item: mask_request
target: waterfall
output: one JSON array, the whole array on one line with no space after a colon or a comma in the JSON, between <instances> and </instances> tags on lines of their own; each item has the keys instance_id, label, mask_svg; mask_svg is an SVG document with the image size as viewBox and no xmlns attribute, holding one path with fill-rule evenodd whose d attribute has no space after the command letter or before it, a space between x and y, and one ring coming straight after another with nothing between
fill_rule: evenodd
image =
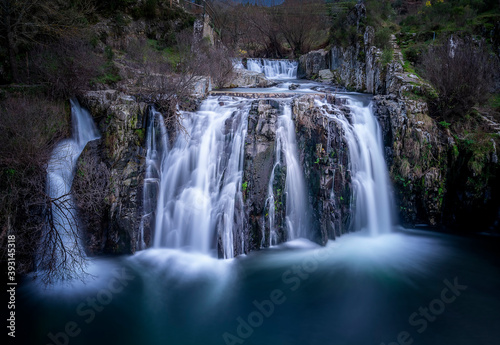
<instances>
[{"instance_id":1,"label":"waterfall","mask_svg":"<svg viewBox=\"0 0 500 345\"><path fill-rule=\"evenodd\" d=\"M297 74L298 62L293 60L281 60L259 59L247 59L247 69L253 71L264 73L267 78L276 79L297 79Z\"/></svg>"},{"instance_id":2,"label":"waterfall","mask_svg":"<svg viewBox=\"0 0 500 345\"><path fill-rule=\"evenodd\" d=\"M164 121L163 115L151 107L149 111L148 122L146 132L146 156L145 173L143 193L143 215L141 219L139 231L138 246L139 249L147 249L147 245L145 237L145 222L148 222L148 229L152 224L160 185L161 165L164 152L168 149L168 136ZM148 238L148 243L151 243ZM151 231L147 234L150 235Z\"/></svg>"},{"instance_id":3,"label":"waterfall","mask_svg":"<svg viewBox=\"0 0 500 345\"><path fill-rule=\"evenodd\" d=\"M353 230L367 229L371 235L375 235L389 232L392 227L392 223L389 180L388 174L383 152L382 133L379 125L372 111L371 103L367 105L354 97L350 97L346 100L351 111L350 120L338 112L333 115L324 112L329 117L341 124L349 147L350 169L352 174L353 194L354 219L351 225ZM332 108L330 104L315 100L318 107Z\"/></svg>"},{"instance_id":4,"label":"waterfall","mask_svg":"<svg viewBox=\"0 0 500 345\"><path fill-rule=\"evenodd\" d=\"M77 215L73 197L70 192L74 176L76 163L78 158L88 142L100 137L95 125L89 112L81 107L76 99L71 99L72 138L60 141L53 151L47 167L47 193L52 201L52 211L51 218L60 240L55 239L56 234L46 230L42 237L42 245L39 251L39 258L38 267L43 269L49 260L48 256L56 255L58 264L65 262L65 265L72 265L84 252L79 240Z\"/></svg>"},{"instance_id":5,"label":"waterfall","mask_svg":"<svg viewBox=\"0 0 500 345\"><path fill-rule=\"evenodd\" d=\"M277 244L277 234L275 226L275 208L274 203L277 198L274 194L273 185L276 169L281 166L286 167L286 172L285 187L284 191L286 203L285 208L285 223L287 236L287 240L291 240L308 236L308 228L311 224L309 217L310 206L308 199L308 194L303 173L302 165L300 163L295 132L295 125L292 118L292 108L290 100L280 104L280 114L278 118L276 136L275 161L268 187L268 196L266 202L266 209L268 209L267 222L268 222L270 231L267 244L270 246ZM265 238L265 234L263 234L263 239Z\"/></svg>"},{"instance_id":6,"label":"waterfall","mask_svg":"<svg viewBox=\"0 0 500 345\"><path fill-rule=\"evenodd\" d=\"M147 163L144 193L144 215L139 240L143 249L146 245L144 226L145 217L154 217L154 247L180 248L209 255L230 258L246 250L244 227L243 174L244 144L247 131L249 110L253 101L249 99L224 96L220 97L210 96L196 112L182 112L182 124L185 134L181 131L168 143L165 129L160 114L152 110L148 127L147 144ZM351 228L358 230L366 228L373 234L389 231L391 224L388 178L383 155L380 128L370 108L350 96L349 100L350 116L334 111L325 111L325 115L341 124L349 149L353 188L352 207L355 213ZM309 195L300 159L292 113L292 103L290 99L281 99L276 125L276 135L275 156L270 178L267 183L266 214L263 218L261 247L272 246L283 240L291 240L309 237L312 211L309 202ZM284 173L283 190L276 190L275 179L277 172ZM316 100L318 109L325 109L333 105ZM275 206L282 202L279 207L283 223L278 218ZM157 194L156 207L152 205Z\"/></svg>"},{"instance_id":7,"label":"waterfall","mask_svg":"<svg viewBox=\"0 0 500 345\"><path fill-rule=\"evenodd\" d=\"M242 174L244 145L250 101L243 99L209 97L203 102L198 112L183 112L183 126L187 135L179 134L169 150L164 151L162 160L160 189L156 211L154 247L178 248L215 255L216 248L226 258L233 258L236 247L245 247L245 239L242 232L243 207L242 188Z\"/></svg>"}]
</instances>

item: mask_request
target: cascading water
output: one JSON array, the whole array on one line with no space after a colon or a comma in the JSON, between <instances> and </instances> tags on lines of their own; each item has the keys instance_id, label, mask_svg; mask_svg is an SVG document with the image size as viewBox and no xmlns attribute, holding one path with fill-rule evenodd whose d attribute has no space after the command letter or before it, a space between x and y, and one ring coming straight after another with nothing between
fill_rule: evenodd
<instances>
[{"instance_id":1,"label":"cascading water","mask_svg":"<svg viewBox=\"0 0 500 345\"><path fill-rule=\"evenodd\" d=\"M379 125L372 111L371 104L365 105L359 100L351 96L347 100L351 112L350 121L342 114L326 115L339 122L344 130L344 134L348 143L350 160L350 169L352 173L353 193L353 204L355 208L355 216L351 226L353 230L367 229L371 235L376 235L389 232L392 226L389 180L383 152L382 135ZM319 108L327 108L332 106L319 100L315 100Z\"/></svg>"},{"instance_id":2,"label":"cascading water","mask_svg":"<svg viewBox=\"0 0 500 345\"><path fill-rule=\"evenodd\" d=\"M47 194L52 199L51 222L58 234L46 230L42 238L42 245L39 251L39 258L38 267L43 269L47 261L47 252L50 257L56 254L58 263L64 261L70 266L72 260L77 260L84 253L78 235L78 222L73 197L70 192L74 176L76 163L78 158L88 142L99 138L100 136L89 112L81 107L77 100L71 99L72 127L72 138L63 140L55 148L48 163L47 174Z\"/></svg>"},{"instance_id":3,"label":"cascading water","mask_svg":"<svg viewBox=\"0 0 500 345\"><path fill-rule=\"evenodd\" d=\"M214 255L216 247L225 258L233 258L236 247L245 248L244 237L241 231L243 215L242 174L244 143L247 127L247 119L250 102L244 99L222 98L210 97L202 103L200 110L194 113L183 112L183 125L188 135L178 135L170 150L164 152L161 170L161 181L155 225L155 247L185 248L190 250Z\"/></svg>"},{"instance_id":4,"label":"cascading water","mask_svg":"<svg viewBox=\"0 0 500 345\"><path fill-rule=\"evenodd\" d=\"M276 79L297 79L297 74L298 62L293 60L281 60L259 59L247 59L247 69L255 72L264 73L267 78Z\"/></svg>"},{"instance_id":5,"label":"cascading water","mask_svg":"<svg viewBox=\"0 0 500 345\"><path fill-rule=\"evenodd\" d=\"M146 136L146 148L147 152L146 159L146 164L143 193L143 216L140 224L138 244L139 249L147 249L144 230L145 225L145 221L152 222L156 206L156 202L160 186L161 166L163 155L168 149L168 136L162 114L151 107L149 112Z\"/></svg>"},{"instance_id":6,"label":"cascading water","mask_svg":"<svg viewBox=\"0 0 500 345\"><path fill-rule=\"evenodd\" d=\"M308 195L301 164L299 160L297 144L295 132L295 125L292 118L292 107L290 101L285 101L280 106L280 113L277 124L276 138L275 161L271 175L268 188L268 197L266 201L266 207L268 211L267 221L269 225L269 229L268 246L277 245L277 235L275 227L275 197L273 189L273 185L276 169L280 166L286 167L285 194L286 201L285 216L287 240L291 240L303 237L307 237L309 227L311 223L309 220L309 207Z\"/></svg>"}]
</instances>

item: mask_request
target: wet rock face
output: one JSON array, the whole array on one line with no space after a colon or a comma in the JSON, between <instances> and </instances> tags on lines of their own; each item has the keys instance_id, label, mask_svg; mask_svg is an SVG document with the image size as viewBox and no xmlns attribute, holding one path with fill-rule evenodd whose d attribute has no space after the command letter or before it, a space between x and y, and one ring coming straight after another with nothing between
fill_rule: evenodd
<instances>
[{"instance_id":1,"label":"wet rock face","mask_svg":"<svg viewBox=\"0 0 500 345\"><path fill-rule=\"evenodd\" d=\"M349 151L340 125L325 114L331 110L319 108L314 102L316 95L306 95L294 99L291 106L295 123L296 135L299 152L299 158L304 170L304 175L309 193L309 202L313 210L313 223L310 227L313 231L311 239L318 243L322 244L348 231L348 226L351 213L350 205L351 197L350 173L348 169L349 161ZM276 135L280 106L279 101L269 100L253 101L248 120L248 131L245 144L245 155L243 185L245 203L246 231L250 240L248 250L258 249L269 245L270 228L268 215L272 207L275 215L273 227L276 234L278 243L286 241L287 237L285 219L286 194L285 196L286 166L285 162L281 161L274 171L274 178L271 182L273 167L276 161ZM350 110L332 97L331 102L336 104L335 111L342 115ZM274 194L274 204L269 204L268 198L270 184ZM280 159L284 160L283 152Z\"/></svg>"},{"instance_id":2,"label":"wet rock face","mask_svg":"<svg viewBox=\"0 0 500 345\"><path fill-rule=\"evenodd\" d=\"M468 219L487 224L493 224L499 212L500 197L494 191L499 183L497 178L498 164L494 163L496 155L494 146L484 142L471 145L467 140L460 139L429 116L429 111L424 95L434 98L435 92L430 85L412 73L404 72L402 52L396 43L396 37L392 34L391 41L393 52L393 60L386 64L381 61L382 51L374 46L374 29L369 26L359 25L366 15L363 4L358 4L349 19L353 26L356 25L358 31L357 40L353 45L345 47L335 46L325 55L312 52L301 57L299 70L310 71L308 67L318 63L318 59L324 59L334 75L334 81L350 90L373 93L375 112L383 131L386 160L394 189L395 203L398 209L401 222L405 225L425 224L440 227L444 226L456 228L474 228L476 224ZM303 76L310 78L313 74L304 72Z\"/></svg>"},{"instance_id":3,"label":"wet rock face","mask_svg":"<svg viewBox=\"0 0 500 345\"><path fill-rule=\"evenodd\" d=\"M418 223L438 227L448 227L455 230L470 232L487 230L498 231L499 225L498 219L500 199L498 174L500 170L496 155L495 141L469 142L452 135L451 131L439 125L428 114L427 103L421 99L396 98L391 96L374 96L375 113L381 123L386 151L386 158L394 188L400 219L405 226L413 226Z\"/></svg>"},{"instance_id":4,"label":"wet rock face","mask_svg":"<svg viewBox=\"0 0 500 345\"><path fill-rule=\"evenodd\" d=\"M110 171L109 184L109 194L105 200L105 205L102 205L103 211L102 229L94 229L96 240L92 242L99 242L96 237L101 237L100 242L105 244L98 248L92 245L90 251L95 254L104 253L133 253L137 248L137 233L142 213L142 193L144 174L145 156L144 147L147 107L146 103L138 103L132 97L114 90L89 92L80 99L82 105L89 109L99 127L102 137L98 146L90 149L88 154L98 155L100 161L104 162Z\"/></svg>"},{"instance_id":5,"label":"wet rock face","mask_svg":"<svg viewBox=\"0 0 500 345\"><path fill-rule=\"evenodd\" d=\"M293 107L293 113L295 117L297 133L297 139L306 182L308 186L310 201L313 208L315 224L313 228L318 229L314 241L325 245L328 239L333 239L348 231L348 227L351 214L351 183L349 167L349 156L348 147L340 124L327 115L326 112L333 116L348 114L349 109L342 104L340 100L332 98L328 101L337 106L332 109L322 109L314 104L314 96L303 96L294 100Z\"/></svg>"},{"instance_id":6,"label":"wet rock face","mask_svg":"<svg viewBox=\"0 0 500 345\"><path fill-rule=\"evenodd\" d=\"M268 187L275 159L275 144L277 125L277 119L279 112L279 102L271 100L260 100L252 103L248 118L248 130L245 142L245 148L243 184L243 189L245 205L245 216L247 220L245 232L249 235L249 250L259 249L263 240L264 222L264 218L266 214L266 201L268 194Z\"/></svg>"},{"instance_id":7,"label":"wet rock face","mask_svg":"<svg viewBox=\"0 0 500 345\"><path fill-rule=\"evenodd\" d=\"M400 217L404 224L411 227L418 222L435 226L442 222L443 201L446 191L446 176L448 168L448 154L454 141L448 141L433 119L428 116L427 103L423 101L404 99L396 99L386 96L375 96L374 101L375 113L378 118L382 128L386 153L386 157L395 191L395 195Z\"/></svg>"},{"instance_id":8,"label":"wet rock face","mask_svg":"<svg viewBox=\"0 0 500 345\"><path fill-rule=\"evenodd\" d=\"M297 78L311 78L318 75L321 70L328 69L329 65L329 53L323 49L319 49L321 50L312 51L307 54L303 55L299 58L299 63L297 73Z\"/></svg>"}]
</instances>

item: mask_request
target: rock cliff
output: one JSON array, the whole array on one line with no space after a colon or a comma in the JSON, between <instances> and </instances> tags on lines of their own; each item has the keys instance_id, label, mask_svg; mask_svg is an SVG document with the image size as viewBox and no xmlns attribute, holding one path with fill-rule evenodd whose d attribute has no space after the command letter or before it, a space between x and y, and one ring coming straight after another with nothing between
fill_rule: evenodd
<instances>
[{"instance_id":1,"label":"rock cliff","mask_svg":"<svg viewBox=\"0 0 500 345\"><path fill-rule=\"evenodd\" d=\"M343 86L350 90L374 94L373 106L383 130L386 157L400 219L406 227L421 224L467 231L488 230L498 231L500 209L499 166L496 151L499 141L496 130L486 128L483 134L458 135L448 128L449 124L441 124L430 115L428 102L437 95L430 85L413 73L405 72L403 68L404 60L393 34L391 40L393 55L390 61L383 62L381 50L374 46L374 28L360 24L366 14L363 4L357 4L352 19L358 30L357 43L346 47L334 46L327 51L315 51L301 57L299 69L304 77L313 78L325 66L331 69L334 76L332 82ZM478 113L476 127L489 127L484 116Z\"/></svg>"},{"instance_id":2,"label":"rock cliff","mask_svg":"<svg viewBox=\"0 0 500 345\"><path fill-rule=\"evenodd\" d=\"M111 253L133 253L137 248L137 233L142 213L142 192L145 158L144 145L147 110L147 104L136 101L133 97L114 90L88 92L80 98L81 104L90 110L102 134L101 140L89 143L82 154L80 161L85 161L87 157L98 157L98 162L106 165L110 172L107 194L103 205L97 205L99 210L90 215L86 214L82 219L86 226L87 234L87 247L90 254ZM89 227L90 220L95 218L100 219L101 227ZM77 173L75 179L79 178Z\"/></svg>"},{"instance_id":3,"label":"rock cliff","mask_svg":"<svg viewBox=\"0 0 500 345\"><path fill-rule=\"evenodd\" d=\"M248 119L248 131L245 144L244 181L244 191L246 219L245 233L249 234L249 250L270 246L271 227L275 233L274 241L278 244L287 240L285 213L286 198L285 185L287 170L284 160L284 153L280 152L280 159L278 163L276 148L277 143L278 117L284 106L291 106L294 119L299 158L304 172L308 193L308 202L312 208L311 240L321 244L348 231L349 220L351 216L351 193L348 146L341 127L333 118L337 114L348 117L349 110L340 100L330 95L328 102L333 106L326 110L315 103L319 95L304 95L293 99L253 100ZM272 189L273 203L268 200L270 187Z\"/></svg>"}]
</instances>

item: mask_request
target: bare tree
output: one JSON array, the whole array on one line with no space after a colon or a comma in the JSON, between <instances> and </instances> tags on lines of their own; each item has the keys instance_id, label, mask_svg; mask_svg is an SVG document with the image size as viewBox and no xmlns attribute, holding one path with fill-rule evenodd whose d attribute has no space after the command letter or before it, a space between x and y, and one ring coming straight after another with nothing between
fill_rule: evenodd
<instances>
[{"instance_id":1,"label":"bare tree","mask_svg":"<svg viewBox=\"0 0 500 345\"><path fill-rule=\"evenodd\" d=\"M435 103L437 115L445 119L462 116L468 113L473 106L484 101L488 98L492 84L496 61L491 55L483 42L476 42L471 38L459 39L455 37L451 37L436 45L429 47L428 52L423 57L421 67L425 76L437 90L438 98Z\"/></svg>"},{"instance_id":2,"label":"bare tree","mask_svg":"<svg viewBox=\"0 0 500 345\"><path fill-rule=\"evenodd\" d=\"M81 19L95 10L91 0L84 0L69 2L61 0L0 0L0 39L4 41L7 49L12 76L15 82L19 81L20 77L16 59L19 48L31 46L35 43L39 43L49 38L53 39L59 37L64 34L67 35L82 27L84 21Z\"/></svg>"},{"instance_id":3,"label":"bare tree","mask_svg":"<svg viewBox=\"0 0 500 345\"><path fill-rule=\"evenodd\" d=\"M53 150L60 139L69 134L68 114L63 103L32 96L12 95L0 103L0 129L4 135L0 136L0 217L2 225L0 237L0 260L6 260L6 240L9 235L16 235L17 265L19 274L32 271L38 267L42 280L48 282L60 278L76 277L84 274L85 256L79 242L80 232L75 221L75 209L72 204L70 194L66 193L56 198L51 198L47 192L47 166ZM60 231L61 226L66 226L74 242L65 241Z\"/></svg>"},{"instance_id":4,"label":"bare tree","mask_svg":"<svg viewBox=\"0 0 500 345\"><path fill-rule=\"evenodd\" d=\"M37 47L31 54L32 70L32 79L38 83L46 85L49 95L53 97L69 98L89 89L91 81L107 71L102 70L105 65L104 59L93 52L91 45L83 39L77 36L70 37L65 35L51 44Z\"/></svg>"},{"instance_id":5,"label":"bare tree","mask_svg":"<svg viewBox=\"0 0 500 345\"><path fill-rule=\"evenodd\" d=\"M104 247L102 240L103 237L101 233L103 219L106 215L108 202L107 199L110 195L109 180L111 174L110 170L102 160L92 150L88 153L84 152L78 159L75 176L71 189L72 193L75 197L75 202L82 227L85 233L84 239L86 244L86 249L92 254Z\"/></svg>"},{"instance_id":6,"label":"bare tree","mask_svg":"<svg viewBox=\"0 0 500 345\"><path fill-rule=\"evenodd\" d=\"M286 0L284 4L278 6L273 10L275 19L286 41L292 50L292 55L307 53L315 43L322 43L317 41L322 39L324 41L328 38L327 30L329 27L329 22L324 1L320 0Z\"/></svg>"}]
</instances>

